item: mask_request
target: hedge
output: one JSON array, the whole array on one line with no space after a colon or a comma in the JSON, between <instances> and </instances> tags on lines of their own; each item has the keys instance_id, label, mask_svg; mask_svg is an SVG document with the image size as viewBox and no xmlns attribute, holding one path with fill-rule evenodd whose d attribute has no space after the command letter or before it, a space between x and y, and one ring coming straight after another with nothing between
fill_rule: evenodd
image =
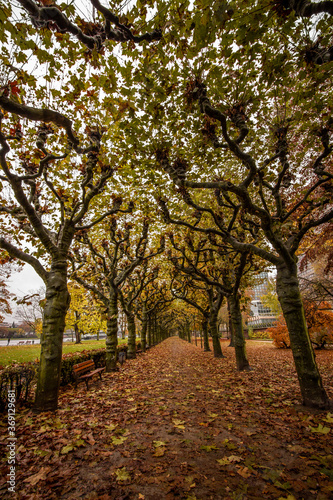
<instances>
[{"instance_id":1,"label":"hedge","mask_svg":"<svg viewBox=\"0 0 333 500\"><path fill-rule=\"evenodd\" d=\"M23 364L10 366L1 371L0 376L0 411L2 412L6 409L8 400L8 390L15 390L16 397L16 401L27 402L31 396L32 388L36 378L38 366L38 363L33 363L32 362Z\"/></svg>"},{"instance_id":2,"label":"hedge","mask_svg":"<svg viewBox=\"0 0 333 500\"><path fill-rule=\"evenodd\" d=\"M33 400L36 384L38 368L38 362L30 362L28 363L13 365L7 367L0 372L0 413L6 410L9 390L15 390L16 396L16 402L25 403L29 400ZM74 365L87 360L93 359L96 367L101 367L106 365L106 348L90 350L81 351L80 353L69 353L64 355L62 359L61 374L61 386L65 386L74 382L73 369ZM117 346L117 357L121 351L127 353L128 346L125 344ZM137 349L141 349L141 344L137 343Z\"/></svg>"}]
</instances>

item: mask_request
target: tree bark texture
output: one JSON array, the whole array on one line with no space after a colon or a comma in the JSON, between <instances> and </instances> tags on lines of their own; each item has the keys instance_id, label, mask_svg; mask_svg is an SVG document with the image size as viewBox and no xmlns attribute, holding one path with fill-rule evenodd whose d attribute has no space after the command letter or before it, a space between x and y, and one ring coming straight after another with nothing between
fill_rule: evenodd
<instances>
[{"instance_id":1,"label":"tree bark texture","mask_svg":"<svg viewBox=\"0 0 333 500\"><path fill-rule=\"evenodd\" d=\"M230 306L229 298L228 297L227 304L228 314L228 318L230 337L230 342L228 347L235 347L234 338L235 335L234 334L233 322L232 322Z\"/></svg>"},{"instance_id":2,"label":"tree bark texture","mask_svg":"<svg viewBox=\"0 0 333 500\"><path fill-rule=\"evenodd\" d=\"M207 352L211 350L209 345L208 326L208 319L206 318L205 317L202 321L202 330L204 342L204 351Z\"/></svg>"},{"instance_id":3,"label":"tree bark texture","mask_svg":"<svg viewBox=\"0 0 333 500\"><path fill-rule=\"evenodd\" d=\"M323 387L322 380L316 362L308 331L302 302L299 287L296 263L293 269L288 268L284 263L277 266L277 278L276 282L278 297L289 332L290 341L304 405L319 408L329 408L329 402L328 397Z\"/></svg>"},{"instance_id":4,"label":"tree bark texture","mask_svg":"<svg viewBox=\"0 0 333 500\"><path fill-rule=\"evenodd\" d=\"M218 313L216 312L211 312L209 321L210 331L212 338L213 345L214 357L219 358L223 358L224 356L222 352L221 346L218 334L218 321L217 317Z\"/></svg>"},{"instance_id":5,"label":"tree bark texture","mask_svg":"<svg viewBox=\"0 0 333 500\"><path fill-rule=\"evenodd\" d=\"M127 355L128 359L134 359L136 356L136 333L135 318L134 314L130 313L128 315L127 313L128 331L128 348Z\"/></svg>"},{"instance_id":6,"label":"tree bark texture","mask_svg":"<svg viewBox=\"0 0 333 500\"><path fill-rule=\"evenodd\" d=\"M142 316L141 335L141 347L143 352L147 351L146 350L146 346L147 326L147 316L146 309L145 305L143 305Z\"/></svg>"},{"instance_id":7,"label":"tree bark texture","mask_svg":"<svg viewBox=\"0 0 333 500\"><path fill-rule=\"evenodd\" d=\"M234 343L236 358L237 369L240 371L251 369L247 358L246 351L244 334L240 304L238 294L232 295L228 298L228 302L230 305L230 312L232 324L232 329L234 333Z\"/></svg>"},{"instance_id":8,"label":"tree bark texture","mask_svg":"<svg viewBox=\"0 0 333 500\"><path fill-rule=\"evenodd\" d=\"M41 339L41 350L36 395L34 406L34 412L54 411L57 409L61 370L63 336L65 325L65 318L70 302L70 297L67 287L67 264L66 260L59 259L52 262L51 267L46 285L46 300L43 318L43 327Z\"/></svg>"},{"instance_id":9,"label":"tree bark texture","mask_svg":"<svg viewBox=\"0 0 333 500\"><path fill-rule=\"evenodd\" d=\"M116 291L110 290L109 306L108 307L106 341L106 372L111 372L116 370L117 366L117 348L118 340L117 336L118 328L118 299Z\"/></svg>"}]
</instances>

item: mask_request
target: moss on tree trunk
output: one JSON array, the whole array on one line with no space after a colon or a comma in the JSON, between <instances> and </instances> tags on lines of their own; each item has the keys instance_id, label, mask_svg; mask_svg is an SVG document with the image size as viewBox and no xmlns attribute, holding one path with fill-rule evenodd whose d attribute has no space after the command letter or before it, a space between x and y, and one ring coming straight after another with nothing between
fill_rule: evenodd
<instances>
[{"instance_id":1,"label":"moss on tree trunk","mask_svg":"<svg viewBox=\"0 0 333 500\"><path fill-rule=\"evenodd\" d=\"M146 351L146 347L147 327L147 316L146 309L145 305L143 305L142 314L141 337L141 345L142 351Z\"/></svg>"},{"instance_id":2,"label":"moss on tree trunk","mask_svg":"<svg viewBox=\"0 0 333 500\"><path fill-rule=\"evenodd\" d=\"M110 291L108 309L106 339L106 371L109 372L115 371L117 366L117 348L118 340L117 336L118 326L118 308L117 293L113 290Z\"/></svg>"},{"instance_id":3,"label":"moss on tree trunk","mask_svg":"<svg viewBox=\"0 0 333 500\"><path fill-rule=\"evenodd\" d=\"M136 356L136 332L135 319L134 314L130 313L127 314L128 330L128 346L127 357L130 359L134 359Z\"/></svg>"},{"instance_id":4,"label":"moss on tree trunk","mask_svg":"<svg viewBox=\"0 0 333 500\"><path fill-rule=\"evenodd\" d=\"M221 346L218 334L218 323L217 319L218 313L216 312L211 312L210 315L209 321L210 331L212 338L214 357L219 358L223 358L224 356L222 352Z\"/></svg>"},{"instance_id":5,"label":"moss on tree trunk","mask_svg":"<svg viewBox=\"0 0 333 500\"><path fill-rule=\"evenodd\" d=\"M296 263L291 270L284 263L277 267L277 277L276 284L278 297L288 329L295 364L304 405L319 408L329 408L329 401L322 384L322 380L318 370L306 323L305 316L298 283Z\"/></svg>"},{"instance_id":6,"label":"moss on tree trunk","mask_svg":"<svg viewBox=\"0 0 333 500\"><path fill-rule=\"evenodd\" d=\"M65 325L65 318L70 302L70 296L67 289L67 261L60 259L52 262L51 268L46 285L46 299L43 317L43 327L41 339L41 352L38 373L38 377L36 395L34 406L34 412L54 411L57 409L61 370L62 350L63 336Z\"/></svg>"},{"instance_id":7,"label":"moss on tree trunk","mask_svg":"<svg viewBox=\"0 0 333 500\"><path fill-rule=\"evenodd\" d=\"M235 347L234 337L234 335L235 337L233 324L231 316L230 303L229 299L228 297L227 304L228 316L228 320L230 336L230 342L228 347Z\"/></svg>"},{"instance_id":8,"label":"moss on tree trunk","mask_svg":"<svg viewBox=\"0 0 333 500\"><path fill-rule=\"evenodd\" d=\"M204 351L207 352L211 350L209 345L208 326L208 319L206 318L205 317L202 321L202 328L204 344Z\"/></svg>"},{"instance_id":9,"label":"moss on tree trunk","mask_svg":"<svg viewBox=\"0 0 333 500\"><path fill-rule=\"evenodd\" d=\"M245 341L243 327L239 298L238 294L234 294L229 296L228 301L230 308L230 313L232 325L232 329L234 333L234 343L236 358L237 369L240 371L249 370L250 368L246 353Z\"/></svg>"}]
</instances>

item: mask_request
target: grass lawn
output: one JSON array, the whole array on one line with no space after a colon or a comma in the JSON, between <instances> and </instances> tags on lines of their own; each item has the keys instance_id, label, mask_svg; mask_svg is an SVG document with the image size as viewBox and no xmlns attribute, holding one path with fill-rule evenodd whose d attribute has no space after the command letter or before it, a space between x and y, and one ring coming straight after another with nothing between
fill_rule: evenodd
<instances>
[{"instance_id":1,"label":"grass lawn","mask_svg":"<svg viewBox=\"0 0 333 500\"><path fill-rule=\"evenodd\" d=\"M22 363L37 360L40 356L40 343L35 345L5 346L0 346L0 366L4 367L13 363ZM81 344L76 344L72 342L67 342L63 344L63 354L74 352L79 352L83 350L89 350L101 348L105 348L105 339L101 340L89 340L85 341ZM125 341L120 340L120 344Z\"/></svg>"}]
</instances>

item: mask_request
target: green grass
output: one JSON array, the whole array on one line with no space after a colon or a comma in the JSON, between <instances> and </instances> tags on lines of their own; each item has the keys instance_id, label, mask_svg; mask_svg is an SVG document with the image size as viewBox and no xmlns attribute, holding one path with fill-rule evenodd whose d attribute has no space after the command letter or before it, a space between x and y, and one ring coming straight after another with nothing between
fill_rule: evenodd
<instances>
[{"instance_id":1,"label":"green grass","mask_svg":"<svg viewBox=\"0 0 333 500\"><path fill-rule=\"evenodd\" d=\"M40 353L40 343L35 345L5 346L0 346L0 366L4 367L14 363L22 363L32 361L39 359ZM89 350L101 348L105 348L105 339L99 341L95 340L83 341L83 344L76 344L72 342L67 342L63 344L63 354L75 352L79 352L86 349ZM124 343L124 341L120 339L120 343Z\"/></svg>"}]
</instances>

